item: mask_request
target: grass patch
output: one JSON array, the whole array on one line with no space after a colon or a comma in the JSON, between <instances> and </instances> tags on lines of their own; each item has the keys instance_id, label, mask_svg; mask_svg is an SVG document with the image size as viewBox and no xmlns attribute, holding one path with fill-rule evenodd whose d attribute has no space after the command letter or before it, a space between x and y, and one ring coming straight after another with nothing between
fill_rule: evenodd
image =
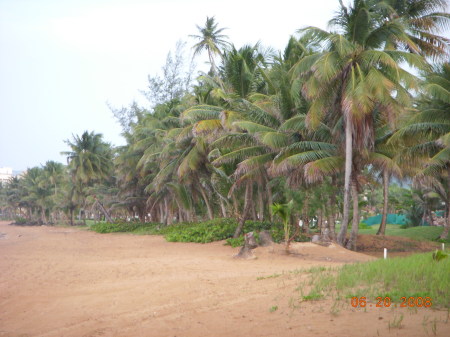
<instances>
[{"instance_id":1,"label":"grass patch","mask_svg":"<svg viewBox=\"0 0 450 337\"><path fill-rule=\"evenodd\" d=\"M278 310L278 306L273 306L269 309L269 313L270 311L271 313L277 311Z\"/></svg>"},{"instance_id":2,"label":"grass patch","mask_svg":"<svg viewBox=\"0 0 450 337\"><path fill-rule=\"evenodd\" d=\"M257 278L256 280L263 280L272 278L276 278L282 276L282 274L278 274L276 273L271 275L258 277Z\"/></svg>"},{"instance_id":3,"label":"grass patch","mask_svg":"<svg viewBox=\"0 0 450 337\"><path fill-rule=\"evenodd\" d=\"M360 296L365 296L370 301L375 302L377 296L390 297L393 302L401 303L401 297L431 297L434 306L450 308L450 272L450 260L446 259L439 262L434 261L431 253L425 253L423 254L415 254L407 257L387 259L387 260L382 259L365 263L346 265L341 268L336 278L336 287L338 292L342 292L345 297Z\"/></svg>"},{"instance_id":4,"label":"grass patch","mask_svg":"<svg viewBox=\"0 0 450 337\"><path fill-rule=\"evenodd\" d=\"M414 297L431 298L431 308L450 308L450 272L450 259L444 259L438 262L433 260L432 252L408 256L383 260L384 259L363 263L351 264L335 269L319 269L312 270L308 281L304 281L298 288L304 300L319 299L323 296L332 296L336 298L366 297L368 302L377 304L377 297L389 297L393 303L400 304L404 302L401 297ZM302 294L306 289L310 291L306 294Z\"/></svg>"},{"instance_id":5,"label":"grass patch","mask_svg":"<svg viewBox=\"0 0 450 337\"><path fill-rule=\"evenodd\" d=\"M302 297L303 301L316 301L321 299L325 297L323 296L325 295L314 292L311 292L311 293Z\"/></svg>"}]
</instances>

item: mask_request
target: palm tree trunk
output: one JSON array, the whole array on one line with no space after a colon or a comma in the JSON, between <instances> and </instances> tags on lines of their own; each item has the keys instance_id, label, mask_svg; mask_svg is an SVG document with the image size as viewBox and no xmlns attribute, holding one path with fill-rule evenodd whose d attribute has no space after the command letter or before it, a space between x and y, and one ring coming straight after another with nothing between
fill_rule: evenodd
<instances>
[{"instance_id":1,"label":"palm tree trunk","mask_svg":"<svg viewBox=\"0 0 450 337\"><path fill-rule=\"evenodd\" d=\"M251 207L251 203L253 188L253 183L251 182L247 182L245 194L244 209L240 218L239 221L238 225L233 236L233 238L237 238L241 235L244 225L249 213Z\"/></svg>"},{"instance_id":2,"label":"palm tree trunk","mask_svg":"<svg viewBox=\"0 0 450 337\"><path fill-rule=\"evenodd\" d=\"M257 219L258 221L257 216L256 207L255 203L252 197L251 202L251 206L252 216L252 220L256 221Z\"/></svg>"},{"instance_id":3,"label":"palm tree trunk","mask_svg":"<svg viewBox=\"0 0 450 337\"><path fill-rule=\"evenodd\" d=\"M269 185L269 182L266 177L266 186L267 198L268 206L270 221L273 222L273 215L271 211L270 213L270 208L273 203L273 199L271 189Z\"/></svg>"},{"instance_id":4,"label":"palm tree trunk","mask_svg":"<svg viewBox=\"0 0 450 337\"><path fill-rule=\"evenodd\" d=\"M109 214L101 202L95 197L94 197L96 201L97 204L99 205L100 209L104 215L106 220L110 223L114 222L113 221Z\"/></svg>"},{"instance_id":5,"label":"palm tree trunk","mask_svg":"<svg viewBox=\"0 0 450 337\"><path fill-rule=\"evenodd\" d=\"M305 198L303 206L303 224L302 231L303 233L307 233L309 230L309 194L306 192Z\"/></svg>"},{"instance_id":6,"label":"palm tree trunk","mask_svg":"<svg viewBox=\"0 0 450 337\"><path fill-rule=\"evenodd\" d=\"M352 183L351 188L353 203L353 214L352 229L349 241L347 243L346 247L347 249L356 250L356 245L357 237L359 226L359 222L360 218L359 217L358 192L357 188L356 177Z\"/></svg>"},{"instance_id":7,"label":"palm tree trunk","mask_svg":"<svg viewBox=\"0 0 450 337\"><path fill-rule=\"evenodd\" d=\"M264 207L263 192L263 188L261 183L258 188L258 199L259 207L258 214L259 212L258 220L263 221L264 219Z\"/></svg>"},{"instance_id":8,"label":"palm tree trunk","mask_svg":"<svg viewBox=\"0 0 450 337\"><path fill-rule=\"evenodd\" d=\"M43 224L47 224L47 222L45 214L45 209L42 205L41 210L41 217Z\"/></svg>"},{"instance_id":9,"label":"palm tree trunk","mask_svg":"<svg viewBox=\"0 0 450 337\"><path fill-rule=\"evenodd\" d=\"M210 204L207 196L204 189L203 190L202 186L199 186L199 189L202 196L204 200L206 205L209 218L211 221L214 218L213 211Z\"/></svg>"},{"instance_id":10,"label":"palm tree trunk","mask_svg":"<svg viewBox=\"0 0 450 337\"><path fill-rule=\"evenodd\" d=\"M323 223L322 210L319 208L317 216L317 227L321 236L323 233Z\"/></svg>"},{"instance_id":11,"label":"palm tree trunk","mask_svg":"<svg viewBox=\"0 0 450 337\"><path fill-rule=\"evenodd\" d=\"M169 216L168 211L169 213L167 198L164 198L164 221L163 221L165 225L168 225L168 214Z\"/></svg>"},{"instance_id":12,"label":"palm tree trunk","mask_svg":"<svg viewBox=\"0 0 450 337\"><path fill-rule=\"evenodd\" d=\"M349 219L350 203L350 188L352 169L353 150L352 129L352 122L350 112L347 112L346 116L345 131L345 165L344 188L344 194L343 217L340 231L337 238L337 243L344 247L347 232L348 228Z\"/></svg>"},{"instance_id":13,"label":"palm tree trunk","mask_svg":"<svg viewBox=\"0 0 450 337\"><path fill-rule=\"evenodd\" d=\"M389 175L388 171L385 168L383 171L383 209L382 218L380 226L376 235L385 235L386 224L388 211L388 206L389 186Z\"/></svg>"},{"instance_id":14,"label":"palm tree trunk","mask_svg":"<svg viewBox=\"0 0 450 337\"><path fill-rule=\"evenodd\" d=\"M227 216L226 208L224 202L221 197L219 197L219 201L220 205L223 218L226 218Z\"/></svg>"},{"instance_id":15,"label":"palm tree trunk","mask_svg":"<svg viewBox=\"0 0 450 337\"><path fill-rule=\"evenodd\" d=\"M70 211L70 225L73 226L74 226L74 210L71 206Z\"/></svg>"},{"instance_id":16,"label":"palm tree trunk","mask_svg":"<svg viewBox=\"0 0 450 337\"><path fill-rule=\"evenodd\" d=\"M447 198L446 203L447 203L446 207L447 211L447 218L446 222L444 226L444 229L439 238L442 239L447 239L450 227L450 166L447 170L448 175L447 179Z\"/></svg>"},{"instance_id":17,"label":"palm tree trunk","mask_svg":"<svg viewBox=\"0 0 450 337\"><path fill-rule=\"evenodd\" d=\"M328 221L329 235L331 240L336 240L335 223L335 207L334 209L335 201L335 195L333 192L327 200L328 216Z\"/></svg>"}]
</instances>

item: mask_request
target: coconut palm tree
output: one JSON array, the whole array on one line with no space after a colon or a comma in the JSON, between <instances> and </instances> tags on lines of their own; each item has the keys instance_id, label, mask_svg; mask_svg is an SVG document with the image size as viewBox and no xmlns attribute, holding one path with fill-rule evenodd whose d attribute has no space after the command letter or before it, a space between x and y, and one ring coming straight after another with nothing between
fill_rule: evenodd
<instances>
[{"instance_id":1,"label":"coconut palm tree","mask_svg":"<svg viewBox=\"0 0 450 337\"><path fill-rule=\"evenodd\" d=\"M228 28L219 28L214 16L212 17L207 17L204 27L197 26L198 32L199 30L199 35L189 35L199 41L194 46L194 56L199 54L203 51L206 50L208 54L209 61L211 66L211 73L216 75L217 69L214 59L215 55L219 55L222 59L223 55L223 50L230 44L225 40L229 37L221 33Z\"/></svg>"},{"instance_id":2,"label":"coconut palm tree","mask_svg":"<svg viewBox=\"0 0 450 337\"><path fill-rule=\"evenodd\" d=\"M388 115L410 104L411 98L407 88L417 88L417 79L398 65L404 61L414 67L425 68L427 63L418 55L398 50L383 50L386 42L386 36L395 35L398 41L407 41L408 37L402 25L386 22L380 14L381 3L355 0L349 9L341 3L340 12L331 22L341 33L328 32L312 27L301 30L300 34L327 46L323 52L306 57L297 64L295 71L298 75L307 76L307 80L302 87L304 92L312 102L308 114L308 125L313 128L326 116L334 115L338 118L342 117L342 125L345 136L345 147L344 206L341 230L338 236L338 242L343 246L346 235L349 218L350 187L355 181L359 170L354 161L355 156L363 155L365 150L372 151L374 144L374 129L373 110L377 109L383 113Z\"/></svg>"},{"instance_id":3,"label":"coconut palm tree","mask_svg":"<svg viewBox=\"0 0 450 337\"><path fill-rule=\"evenodd\" d=\"M411 0L407 1L389 0L377 0L381 3L387 4L384 9L383 13L388 20L386 24L394 23L403 26L408 39L403 41L399 41L392 34L387 40L387 48L402 48L413 53L418 53L436 60L448 60L449 53L450 39L437 34L444 32L448 27L450 19L450 15L447 11L448 5L448 1L444 0Z\"/></svg>"},{"instance_id":4,"label":"coconut palm tree","mask_svg":"<svg viewBox=\"0 0 450 337\"><path fill-rule=\"evenodd\" d=\"M66 144L71 148L71 151L65 151L60 153L67 156L68 166L72 180L72 189L71 195L79 194L82 201L81 207L85 209L87 193L86 188L97 182L107 178L112 168L112 154L111 145L103 141L102 134L98 134L86 131L80 136L74 134L73 141L66 140Z\"/></svg>"},{"instance_id":5,"label":"coconut palm tree","mask_svg":"<svg viewBox=\"0 0 450 337\"><path fill-rule=\"evenodd\" d=\"M450 63L445 63L427 75L424 86L424 93L419 100L416 111L406 124L393 136L392 143L400 142L406 147L402 153L402 158L416 169L412 174L417 185L421 185L435 191L442 199L446 206L447 222L441 238L447 238L450 225L450 117Z\"/></svg>"}]
</instances>

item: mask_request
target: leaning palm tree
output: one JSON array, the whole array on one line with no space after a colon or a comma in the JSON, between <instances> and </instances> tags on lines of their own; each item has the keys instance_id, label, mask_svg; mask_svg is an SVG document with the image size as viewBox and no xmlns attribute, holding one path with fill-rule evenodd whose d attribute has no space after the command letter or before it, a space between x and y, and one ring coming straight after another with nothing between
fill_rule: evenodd
<instances>
[{"instance_id":1,"label":"leaning palm tree","mask_svg":"<svg viewBox=\"0 0 450 337\"><path fill-rule=\"evenodd\" d=\"M218 55L221 57L224 55L222 50L228 46L228 42L225 40L229 37L221 33L227 28L218 28L218 24L215 20L215 16L211 17L207 17L204 28L197 25L197 28L200 34L198 35L191 35L189 36L199 40L194 46L194 56L200 54L204 50L206 50L208 54L212 74L216 74L217 67L214 60L214 56Z\"/></svg>"}]
</instances>

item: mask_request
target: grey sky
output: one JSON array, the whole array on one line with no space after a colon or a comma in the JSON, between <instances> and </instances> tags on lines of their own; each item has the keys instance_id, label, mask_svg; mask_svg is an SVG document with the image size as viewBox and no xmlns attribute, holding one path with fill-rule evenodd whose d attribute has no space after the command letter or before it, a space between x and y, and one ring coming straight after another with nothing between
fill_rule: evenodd
<instances>
[{"instance_id":1,"label":"grey sky","mask_svg":"<svg viewBox=\"0 0 450 337\"><path fill-rule=\"evenodd\" d=\"M296 29L311 25L324 28L336 9L339 0L301 1L248 1L146 0L0 0L0 167L7 166L21 170L44 163L48 160L66 161L59 153L67 149L64 140L88 130L103 133L106 140L116 145L121 145L120 128L106 105L107 100L116 107L126 106L134 99L145 103L138 90L146 88L147 74L156 74L164 63L167 52L175 47L177 40L182 39L192 46L193 42L187 35L196 33L195 24L202 25L207 16L215 16L221 27L229 27L226 33L237 47L260 40L266 46L282 49Z\"/></svg>"}]
</instances>

